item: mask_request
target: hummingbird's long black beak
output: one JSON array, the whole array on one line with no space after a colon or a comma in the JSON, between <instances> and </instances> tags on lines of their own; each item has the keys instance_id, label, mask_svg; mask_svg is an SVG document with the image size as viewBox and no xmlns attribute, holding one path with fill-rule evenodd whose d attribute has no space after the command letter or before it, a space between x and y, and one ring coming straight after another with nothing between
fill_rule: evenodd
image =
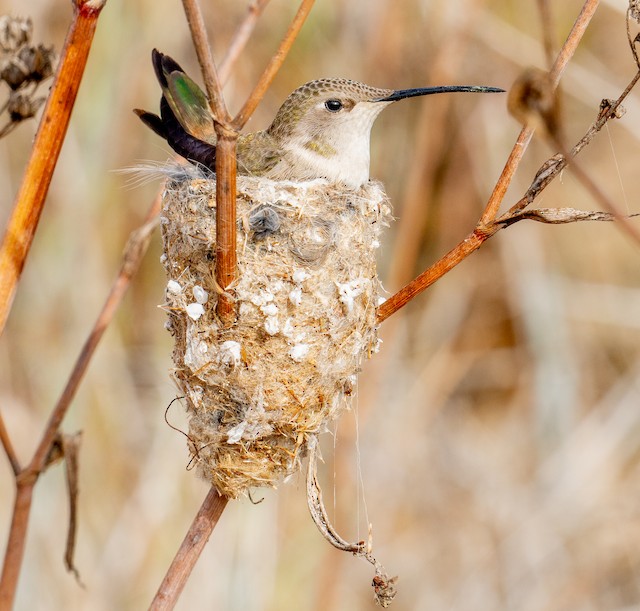
<instances>
[{"instance_id":1,"label":"hummingbird's long black beak","mask_svg":"<svg viewBox=\"0 0 640 611\"><path fill-rule=\"evenodd\" d=\"M434 94L454 92L494 93L500 93L505 91L499 88L482 86L437 86L439 87L419 88L401 90L397 90L387 97L376 99L375 102L391 102L407 98Z\"/></svg>"}]
</instances>

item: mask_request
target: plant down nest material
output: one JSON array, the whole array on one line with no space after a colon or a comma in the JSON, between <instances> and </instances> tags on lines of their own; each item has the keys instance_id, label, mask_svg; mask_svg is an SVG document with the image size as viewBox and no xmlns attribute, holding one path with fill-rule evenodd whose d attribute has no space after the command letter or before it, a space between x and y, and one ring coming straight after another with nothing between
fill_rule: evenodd
<instances>
[{"instance_id":1,"label":"plant down nest material","mask_svg":"<svg viewBox=\"0 0 640 611\"><path fill-rule=\"evenodd\" d=\"M239 177L237 185L237 239L238 279L229 289L236 303L237 321L226 328L216 316L216 302L221 290L214 278L216 232L215 179L174 178L167 183L161 220L164 246L163 262L167 273L166 308L169 314L168 326L175 338L173 375L186 400L189 416L189 448L200 474L222 494L234 498L255 486L275 486L282 478L298 470L310 443L347 407L363 360L377 350L376 311L382 290L376 274L376 254L382 230L391 218L389 203L379 183L371 182L355 192L320 181L298 183Z\"/></svg>"}]
</instances>

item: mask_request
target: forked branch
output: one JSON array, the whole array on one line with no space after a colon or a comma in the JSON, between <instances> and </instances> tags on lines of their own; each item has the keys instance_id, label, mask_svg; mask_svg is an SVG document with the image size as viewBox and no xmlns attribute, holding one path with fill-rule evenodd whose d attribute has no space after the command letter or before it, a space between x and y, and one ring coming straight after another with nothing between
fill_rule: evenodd
<instances>
[{"instance_id":1,"label":"forked branch","mask_svg":"<svg viewBox=\"0 0 640 611\"><path fill-rule=\"evenodd\" d=\"M496 217L505 195L534 132L533 126L525 125L518 136L501 174L487 203L480 219L473 231L449 252L381 305L377 311L377 321L381 323L475 251L489 238L505 226ZM599 0L586 0L564 44L560 50L548 77L550 88L555 90L566 67L584 34L599 4ZM552 180L560 170L548 172L548 181ZM616 114L610 113L603 123ZM626 90L620 100L624 99L628 91ZM532 202L528 201L524 206Z\"/></svg>"}]
</instances>

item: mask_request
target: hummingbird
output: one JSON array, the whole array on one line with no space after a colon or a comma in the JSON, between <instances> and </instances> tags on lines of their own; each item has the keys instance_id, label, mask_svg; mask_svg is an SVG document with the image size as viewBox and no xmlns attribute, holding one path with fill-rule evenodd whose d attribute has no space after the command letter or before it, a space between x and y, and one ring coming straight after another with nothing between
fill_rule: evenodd
<instances>
[{"instance_id":1,"label":"hummingbird","mask_svg":"<svg viewBox=\"0 0 640 611\"><path fill-rule=\"evenodd\" d=\"M475 86L445 86L397 90L376 88L359 82L342 78L326 78L308 82L291 93L277 112L273 122L266 130L240 135L237 142L237 170L239 174L265 177L274 180L306 181L320 178L355 189L369 181L370 150L370 134L374 121L382 110L394 102L411 97L453 92L497 93L505 91L497 87ZM172 58L154 49L152 53L152 63L162 91L159 116L140 109L133 110L148 127L165 140L174 151L190 161L215 172L216 140L214 122L205 93Z\"/></svg>"}]
</instances>

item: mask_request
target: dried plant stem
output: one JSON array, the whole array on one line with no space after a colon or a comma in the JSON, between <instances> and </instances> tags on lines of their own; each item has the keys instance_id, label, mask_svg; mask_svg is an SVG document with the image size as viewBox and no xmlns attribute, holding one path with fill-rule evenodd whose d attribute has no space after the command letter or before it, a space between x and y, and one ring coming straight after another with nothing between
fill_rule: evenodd
<instances>
[{"instance_id":1,"label":"dried plant stem","mask_svg":"<svg viewBox=\"0 0 640 611\"><path fill-rule=\"evenodd\" d=\"M586 0L573 26L550 71L550 79L554 88L558 86L562 75L579 44L599 5L600 0Z\"/></svg>"},{"instance_id":2,"label":"dried plant stem","mask_svg":"<svg viewBox=\"0 0 640 611\"><path fill-rule=\"evenodd\" d=\"M4 611L13 608L14 600L23 558L24 548L34 486L35 481L23 483L18 479L12 517L2 574L0 578L0 609Z\"/></svg>"},{"instance_id":3,"label":"dried plant stem","mask_svg":"<svg viewBox=\"0 0 640 611\"><path fill-rule=\"evenodd\" d=\"M244 49L251 36L260 16L268 4L270 0L255 0L249 5L245 18L236 31L220 64L219 71L220 82L226 83L231 74L232 69L239 56Z\"/></svg>"},{"instance_id":4,"label":"dried plant stem","mask_svg":"<svg viewBox=\"0 0 640 611\"><path fill-rule=\"evenodd\" d=\"M106 1L75 0L73 4L74 14L64 45L60 62L35 139L31 155L15 200L14 208L0 250L0 335L4 329L26 258L30 249L69 122L71 113L82 77L100 12Z\"/></svg>"},{"instance_id":5,"label":"dried plant stem","mask_svg":"<svg viewBox=\"0 0 640 611\"><path fill-rule=\"evenodd\" d=\"M368 541L348 542L339 535L328 516L324 503L320 486L317 477L318 447L317 437L313 437L308 440L309 452L306 487L307 487L307 501L310 514L316 526L323 537L338 550L349 552L355 556L362 558L375 567L375 574L372 583L376 600L381 607L386 608L391 604L396 595L396 585L397 577L389 577L382 565L372 554L372 535L370 526Z\"/></svg>"},{"instance_id":6,"label":"dried plant stem","mask_svg":"<svg viewBox=\"0 0 640 611\"><path fill-rule=\"evenodd\" d=\"M216 490L212 487L195 517L154 598L149 608L152 611L161 611L173 609L199 557L228 502L228 498L218 494Z\"/></svg>"},{"instance_id":7,"label":"dried plant stem","mask_svg":"<svg viewBox=\"0 0 640 611\"><path fill-rule=\"evenodd\" d=\"M46 467L48 458L59 427L67 411L102 336L112 319L147 249L152 230L155 226L160 209L161 200L159 194L148 212L144 225L133 233L126 248L121 269L89 336L83 347L63 392L50 417L40 442L29 465L20 471L17 459L14 467L19 469L16 475L17 488L11 525L0 582L0 609L10 609L13 605L24 549L33 490L39 476ZM5 444L5 451L10 455ZM0 430L4 430L3 423Z\"/></svg>"},{"instance_id":8,"label":"dried plant stem","mask_svg":"<svg viewBox=\"0 0 640 611\"><path fill-rule=\"evenodd\" d=\"M589 128L583 137L577 142L568 155L555 155L542 165L524 196L504 214L498 218L496 222L501 223L511 222L514 217L534 201L546 187L568 164L568 158L577 156L593 139L610 119L617 116L618 111L622 103L626 98L640 79L640 71L638 71L622 93L616 100L606 106L600 113L597 119Z\"/></svg>"},{"instance_id":9,"label":"dried plant stem","mask_svg":"<svg viewBox=\"0 0 640 611\"><path fill-rule=\"evenodd\" d=\"M237 133L230 124L231 118L226 108L216 67L212 57L204 21L198 0L183 0L183 5L200 65L215 121L217 139L216 152L216 253L215 274L216 280L223 292L218 298L217 312L224 325L231 325L235 318L235 310L232 298L226 291L236 278L236 204L235 200L236 186L236 153Z\"/></svg>"},{"instance_id":10,"label":"dried plant stem","mask_svg":"<svg viewBox=\"0 0 640 611\"><path fill-rule=\"evenodd\" d=\"M70 404L75 395L92 357L103 334L113 318L132 279L139 267L143 257L148 247L152 232L156 227L161 205L161 198L159 194L151 206L143 224L131 234L124 252L121 268L112 286L108 296L90 334L85 342L67 383L51 415L42 438L31 462L27 469L39 474L45 464L46 457L55 438L56 432L68 410Z\"/></svg>"},{"instance_id":11,"label":"dried plant stem","mask_svg":"<svg viewBox=\"0 0 640 611\"><path fill-rule=\"evenodd\" d=\"M492 224L492 230L484 233L474 232L470 234L452 250L427 269L380 306L377 311L377 322L381 323L401 308L476 250L501 227Z\"/></svg>"},{"instance_id":12,"label":"dried plant stem","mask_svg":"<svg viewBox=\"0 0 640 611\"><path fill-rule=\"evenodd\" d=\"M226 125L230 122L231 118L226 107L222 93L222 87L211 52L203 17L198 0L183 0L183 5L200 65L213 116L217 122Z\"/></svg>"},{"instance_id":13,"label":"dried plant stem","mask_svg":"<svg viewBox=\"0 0 640 611\"><path fill-rule=\"evenodd\" d=\"M226 291L236 278L236 147L238 131L242 128L259 103L283 62L313 5L314 0L304 0L278 49L270 61L253 91L238 115L230 124L222 96L220 84L210 52L201 12L197 0L183 0L213 111L218 121L216 125L217 142L216 155L216 281L225 292L219 296L217 313L224 324L231 324L235 318L235 309L233 299ZM212 487L195 518L183 543L172 563L149 609L172 609L228 501ZM222 113L215 114L215 108L224 109L224 120L220 119ZM235 57L228 52L229 59Z\"/></svg>"},{"instance_id":14,"label":"dried plant stem","mask_svg":"<svg viewBox=\"0 0 640 611\"><path fill-rule=\"evenodd\" d=\"M233 121L233 126L238 130L242 129L257 107L284 61L288 53L313 6L315 0L303 0L279 47L268 64L254 89L238 114Z\"/></svg>"},{"instance_id":15,"label":"dried plant stem","mask_svg":"<svg viewBox=\"0 0 640 611\"><path fill-rule=\"evenodd\" d=\"M477 249L502 227L495 222L497 214L504 197L534 132L533 128L525 126L520 133L474 231L442 258L397 292L378 308L378 322L382 322L398 310ZM558 85L561 76L567 64L573 55L583 35L599 4L599 0L586 0L550 72L550 79L554 88Z\"/></svg>"}]
</instances>

